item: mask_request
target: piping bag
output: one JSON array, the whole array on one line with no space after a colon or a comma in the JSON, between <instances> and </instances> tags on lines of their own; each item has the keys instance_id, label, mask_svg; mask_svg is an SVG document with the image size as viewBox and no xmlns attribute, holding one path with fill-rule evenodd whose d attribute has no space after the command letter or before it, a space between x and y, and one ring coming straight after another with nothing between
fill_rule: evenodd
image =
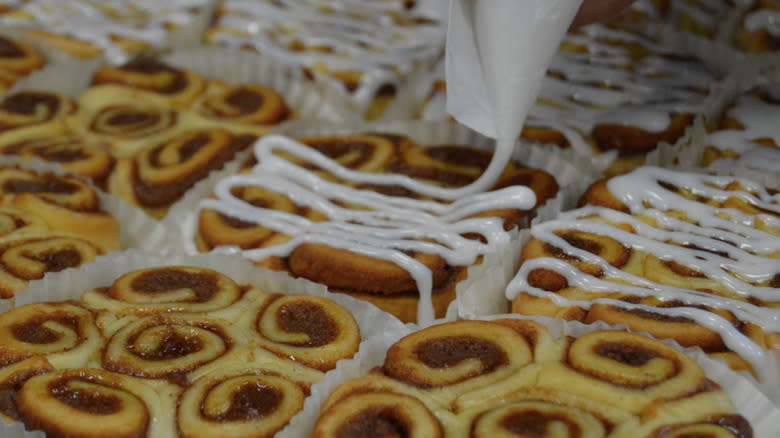
<instances>
[{"instance_id":1,"label":"piping bag","mask_svg":"<svg viewBox=\"0 0 780 438\"><path fill-rule=\"evenodd\" d=\"M460 123L497 141L496 151L490 165L479 179L467 187L472 190L481 191L488 190L508 162L529 110L534 103L549 64L583 0L452 0L450 6L445 65L445 76L447 84L447 111Z\"/></svg>"}]
</instances>

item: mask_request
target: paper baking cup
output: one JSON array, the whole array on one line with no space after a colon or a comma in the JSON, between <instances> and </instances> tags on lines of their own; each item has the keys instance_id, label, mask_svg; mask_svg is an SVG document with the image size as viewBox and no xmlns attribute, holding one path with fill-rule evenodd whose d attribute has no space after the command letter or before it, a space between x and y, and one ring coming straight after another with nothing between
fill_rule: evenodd
<instances>
[{"instance_id":1,"label":"paper baking cup","mask_svg":"<svg viewBox=\"0 0 780 438\"><path fill-rule=\"evenodd\" d=\"M456 299L451 303L446 315L446 320L451 320L461 314L482 315L507 312L509 303L504 297L504 289L518 268L521 247L518 243L522 232L513 231L507 244L495 248L484 256L482 263L468 267L468 278L456 286ZM393 122L368 124L358 123L347 126L330 126L322 124L305 124L300 122L279 128L275 131L293 137L343 135L365 132L382 132L404 134L422 145L449 144L461 144L484 149L493 149L494 141L460 125L444 122ZM512 158L531 167L545 170L556 177L561 188L558 195L537 210L537 220L554 218L562 210L574 207L578 198L597 176L580 170L553 153L554 149L536 145L520 144ZM196 212L199 201L212 195L215 186L221 178L213 176L196 185L169 213L163 222L171 229L179 229L179 247L163 246L151 248L169 252L182 251L189 254L199 253L192 238L197 226ZM170 245L174 240L166 240L165 244Z\"/></svg>"},{"instance_id":2,"label":"paper baking cup","mask_svg":"<svg viewBox=\"0 0 780 438\"><path fill-rule=\"evenodd\" d=\"M278 437L288 438L310 436L318 419L322 407L329 395L337 388L346 382L366 375L372 368L383 365L388 348L411 331L407 329L398 332L388 333L384 337L372 339L361 345L361 351L352 359L340 362L336 369L328 373L324 380L312 386L312 395L306 402L303 409L291 421L289 426ZM661 341L692 358L704 371L708 377L722 387L733 403L735 410L746 418L752 424L755 438L766 438L775 437L777 426L780 422L780 409L764 394L756 389L753 383L744 376L736 373L723 363L713 360L700 351L682 348L673 342ZM603 323L588 325L577 322L569 322L557 319L540 317L528 317L512 314L505 314L472 319L489 320L508 318L533 320L542 324L548 329L553 338L568 336L578 337L595 331L615 329Z\"/></svg>"},{"instance_id":3,"label":"paper baking cup","mask_svg":"<svg viewBox=\"0 0 780 438\"><path fill-rule=\"evenodd\" d=\"M174 244L164 242L173 242L172 237L176 235L163 224L147 215L141 210L126 203L118 197L107 194L93 185L94 189L99 196L101 209L107 212L118 221L120 229L120 245L122 249L135 248L143 248L150 246L157 248L175 248ZM74 175L64 170L58 163L45 162L37 158L30 159L11 156L0 156L0 167L16 167L41 173L53 173L59 175ZM6 311L18 304L21 298L29 294L29 289L17 292L16 298L4 300L0 299L0 312ZM65 271L70 271L79 268L70 268ZM169 251L161 251L165 254Z\"/></svg>"},{"instance_id":4,"label":"paper baking cup","mask_svg":"<svg viewBox=\"0 0 780 438\"><path fill-rule=\"evenodd\" d=\"M256 267L242 257L210 254L193 256L179 255L165 257L137 250L130 250L99 257L94 263L82 266L79 270L70 270L48 274L42 279L30 283L29 293L18 299L19 306L36 302L80 300L83 294L95 288L109 286L120 276L126 273L145 268L165 266L192 266L215 270L228 276L239 284L249 284L258 287L267 293L298 294L314 295L326 298L344 307L353 314L361 330L362 345L372 338L381 338L390 333L403 333L409 330L406 326L394 317L370 304L345 295L329 293L325 287L304 279L295 279L286 274ZM44 437L42 432L26 432L21 422L6 426L0 420L0 436L7 438L21 438Z\"/></svg>"}]
</instances>

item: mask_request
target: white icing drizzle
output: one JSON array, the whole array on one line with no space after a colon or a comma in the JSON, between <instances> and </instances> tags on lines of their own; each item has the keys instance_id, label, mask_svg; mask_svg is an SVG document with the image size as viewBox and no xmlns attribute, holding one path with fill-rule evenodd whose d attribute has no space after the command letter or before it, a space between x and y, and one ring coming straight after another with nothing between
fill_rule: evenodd
<instances>
[{"instance_id":1,"label":"white icing drizzle","mask_svg":"<svg viewBox=\"0 0 780 438\"><path fill-rule=\"evenodd\" d=\"M599 266L603 273L601 278L585 274L567 261L549 257L526 260L508 287L507 297L514 300L520 291L550 299L559 306L578 306L586 309L595 303L603 303L626 309L639 309L674 317L684 317L720 334L726 346L750 362L763 378L776 381L776 371L761 366L771 359L771 354L751 341L729 322L716 314L697 308L703 306L728 310L742 321L755 323L768 332L780 331L780 311L751 304L750 299L772 302L780 301L777 288L756 285L768 281L780 272L780 260L768 258L780 251L780 238L754 227L758 219L768 227L780 228L780 219L770 214L751 215L729 208L720 208L685 198L659 184L664 182L690 191L700 197L718 202L734 196L765 210L780 214L780 196L771 194L751 181L738 180L749 192L723 190L735 178L692 174L651 167L642 167L630 174L611 179L608 183L608 190L629 208L631 215L601 207L589 206L564 213L558 219L535 226L531 231L533 237L559 248L565 253L587 263ZM572 230L610 237L627 248L639 250L657 257L664 261L673 261L703 274L741 298L737 300L710 293L664 285L615 268L599 256L573 246L554 232ZM591 301L571 301L557 294L533 287L528 282L528 273L540 268L553 271L565 277L569 285L587 292L613 292L642 297L656 297L663 301L680 301L684 306L669 308L632 304L616 299L599 298ZM589 219L596 217L612 223L624 223L633 227L635 234ZM667 211L684 212L691 223L666 215ZM656 226L651 226L637 218L639 214L656 220Z\"/></svg>"},{"instance_id":2,"label":"white icing drizzle","mask_svg":"<svg viewBox=\"0 0 780 438\"><path fill-rule=\"evenodd\" d=\"M780 10L758 9L747 14L743 21L744 28L749 32L753 33L763 29L765 30L774 37L780 37Z\"/></svg>"},{"instance_id":3,"label":"white icing drizzle","mask_svg":"<svg viewBox=\"0 0 780 438\"><path fill-rule=\"evenodd\" d=\"M381 87L389 84L398 86L404 77L422 62L433 60L442 53L445 37L444 26L439 23L413 23L416 18L438 18L417 15L415 10L407 10L401 1L310 0L306 1L284 0L225 0L221 5L222 13L215 24L211 40L217 44L233 47L251 46L264 55L272 56L287 63L311 68L316 75L323 73L317 67L326 67L328 72L341 71L358 72L362 74L358 88L349 94L351 99L359 108L365 109ZM289 45L297 41L311 47L326 47L326 50L290 50ZM345 90L339 82L329 78L330 83ZM394 17L399 17L409 22L398 23ZM327 73L320 78L328 79Z\"/></svg>"},{"instance_id":4,"label":"white icing drizzle","mask_svg":"<svg viewBox=\"0 0 780 438\"><path fill-rule=\"evenodd\" d=\"M722 150L732 150L740 156L735 160L719 160L713 163L713 167L727 169L732 165L755 169L780 172L780 126L777 122L780 117L780 104L760 98L753 94L747 94L739 97L726 113L726 117L734 118L744 129L724 129L710 134L707 139L707 144ZM780 89L779 85L758 88L755 92L764 92L772 99L776 99ZM775 148L767 147L755 142L759 139L772 139L775 143Z\"/></svg>"},{"instance_id":5,"label":"white icing drizzle","mask_svg":"<svg viewBox=\"0 0 780 438\"><path fill-rule=\"evenodd\" d=\"M509 236L504 230L502 220L495 218L467 218L484 211L507 208L529 210L537 203L533 192L526 187L516 186L485 193L475 192L472 186L467 186L468 191L431 186L399 174L379 174L359 172L348 169L313 149L286 137L267 136L256 142L254 150L258 163L251 173L231 176L220 181L215 188L216 199L202 200L197 210L212 209L234 218L253 223L292 237L292 240L280 245L243 251L244 255L253 260L262 260L271 256L287 256L302 243L319 243L379 259L391 261L409 272L416 283L419 292L418 323L431 322L434 316L431 298L432 278L430 270L403 251L413 251L441 255L452 267L473 264L477 257L508 243ZM328 217L326 221L314 222L294 214L256 207L232 195L231 188L257 186L284 195L298 205L310 207ZM315 174L276 155L273 151L282 151L304 160L349 183L366 183L384 186L400 186L420 195L440 199L456 199L453 203L388 196L369 190L362 190L324 180ZM461 237L466 233L477 233L485 237L485 243ZM345 202L366 208L356 210L341 207L336 202ZM486 171L484 175L495 181L498 173ZM238 248L222 248L223 251L236 252Z\"/></svg>"},{"instance_id":6,"label":"white icing drizzle","mask_svg":"<svg viewBox=\"0 0 780 438\"><path fill-rule=\"evenodd\" d=\"M32 0L19 7L17 13L0 17L0 23L13 27L38 28L50 33L64 35L93 44L102 49L109 60L114 63L121 63L127 61L131 54L125 53L111 37L125 38L144 42L155 48L161 48L165 46L169 32L166 26L171 24L185 26L192 24L197 14L209 4L209 0L189 0L170 2L155 0L73 0L69 1L53 0Z\"/></svg>"}]
</instances>

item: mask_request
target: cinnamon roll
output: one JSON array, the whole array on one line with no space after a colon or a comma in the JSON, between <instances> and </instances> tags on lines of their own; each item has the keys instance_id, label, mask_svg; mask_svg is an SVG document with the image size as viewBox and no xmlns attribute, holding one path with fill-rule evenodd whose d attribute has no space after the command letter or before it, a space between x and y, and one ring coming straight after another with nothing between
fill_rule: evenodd
<instances>
[{"instance_id":1,"label":"cinnamon roll","mask_svg":"<svg viewBox=\"0 0 780 438\"><path fill-rule=\"evenodd\" d=\"M103 356L102 367L107 370L149 379L165 379L177 384L184 385L188 383L187 374L206 364L219 360L234 349L242 336L226 321L209 318L200 314L172 314L155 315L139 319L124 326L111 336L106 345Z\"/></svg>"},{"instance_id":2,"label":"cinnamon roll","mask_svg":"<svg viewBox=\"0 0 780 438\"><path fill-rule=\"evenodd\" d=\"M336 303L322 297L299 295L273 295L264 300L257 300L237 323L245 333L254 333L254 344L283 358L288 358L315 369L327 371L333 368L338 360L351 357L357 352L361 339L359 327L351 313Z\"/></svg>"},{"instance_id":3,"label":"cinnamon roll","mask_svg":"<svg viewBox=\"0 0 780 438\"><path fill-rule=\"evenodd\" d=\"M780 214L777 200L759 184L730 177L705 176L656 168L639 168L630 174L599 182L591 186L582 198L583 208L562 214L560 219L537 225L531 232L533 238L523 249L520 271L510 286L507 295L513 302L513 311L524 314L540 314L591 323L601 321L675 341L686 347L699 347L711 356L723 359L735 369L746 369L759 373L772 353L770 338L780 329L773 321L777 310L777 260L780 255L776 221Z\"/></svg>"},{"instance_id":4,"label":"cinnamon roll","mask_svg":"<svg viewBox=\"0 0 780 438\"><path fill-rule=\"evenodd\" d=\"M260 127L269 127L294 118L294 113L289 109L282 96L271 88L260 85L247 84L232 86L213 80L206 93L194 106L194 111L206 119L222 122L227 122Z\"/></svg>"},{"instance_id":5,"label":"cinnamon roll","mask_svg":"<svg viewBox=\"0 0 780 438\"><path fill-rule=\"evenodd\" d=\"M120 249L118 221L101 208L99 199L94 188L78 177L66 175L41 174L28 170L7 167L0 169L0 204L27 212L31 212L43 218L52 230L60 234L70 235L90 242L104 252Z\"/></svg>"},{"instance_id":6,"label":"cinnamon roll","mask_svg":"<svg viewBox=\"0 0 780 438\"><path fill-rule=\"evenodd\" d=\"M0 314L0 331L3 335L0 339L0 368L37 356L43 356L55 369L85 367L90 361L94 361L104 345L104 341L90 312L76 303L55 303L51 302L25 305Z\"/></svg>"},{"instance_id":7,"label":"cinnamon roll","mask_svg":"<svg viewBox=\"0 0 780 438\"><path fill-rule=\"evenodd\" d=\"M8 130L62 119L76 111L77 105L73 100L66 96L54 93L41 91L21 91L4 97L0 105L0 131Z\"/></svg>"},{"instance_id":8,"label":"cinnamon roll","mask_svg":"<svg viewBox=\"0 0 780 438\"><path fill-rule=\"evenodd\" d=\"M33 71L42 67L45 62L43 58L36 49L25 43L6 37L0 37L0 86L3 91L10 89L15 82Z\"/></svg>"},{"instance_id":9,"label":"cinnamon roll","mask_svg":"<svg viewBox=\"0 0 780 438\"><path fill-rule=\"evenodd\" d=\"M108 149L103 145L85 141L73 132L62 122L52 122L13 130L0 135L0 154L40 159L60 164L65 170L87 177L98 185L103 186L114 164L114 159Z\"/></svg>"},{"instance_id":10,"label":"cinnamon roll","mask_svg":"<svg viewBox=\"0 0 780 438\"><path fill-rule=\"evenodd\" d=\"M16 395L16 405L22 421L28 430L41 430L48 436L111 437L127 437L160 436L171 433L170 412L176 407L163 391L156 391L155 387L140 379L92 368L78 368L36 376L26 381Z\"/></svg>"},{"instance_id":11,"label":"cinnamon roll","mask_svg":"<svg viewBox=\"0 0 780 438\"><path fill-rule=\"evenodd\" d=\"M448 263L436 239L428 239L436 232L423 233L417 225L406 227L402 221L388 219L399 215L395 211L379 212L395 202L412 216L413 209L446 208L449 203L434 200L427 195L381 180L410 177L410 181L440 187L461 187L477 179L490 162L491 153L466 146L444 145L421 147L405 136L386 134L360 134L348 136L302 138L296 141L284 138L262 138L256 147L256 154L267 154L270 159L283 159L295 165L290 175L306 174L334 185L320 187L298 187L302 180L280 186L264 176L262 157L257 157L260 165L218 183L216 200L204 200L199 211L195 240L201 252L222 245L236 245L257 263L326 285L334 292L346 293L372 303L406 321L415 321L422 306L432 306L434 315L442 316L453 299L457 283L465 279L468 267L477 261L461 264ZM559 187L553 177L542 170L527 169L513 162L508 165L488 196L506 191L530 189L535 193L537 207L556 194ZM453 212L453 223L462 220L489 221L499 234L527 224L534 209L509 207L488 207L459 216ZM354 232L339 231L339 242L319 237L319 228L337 230L341 221L355 224ZM472 232L454 232L451 239L464 239L466 247L487 241L476 228ZM379 182L347 180L333 173L359 171ZM272 209L291 226L267 223L262 212ZM360 212L372 210L387 223L385 230L371 231L379 223ZM396 252L380 256L372 255L365 245L400 249ZM302 194L318 190L326 203L312 201ZM430 292L420 290L421 275L430 276ZM319 152L314 159L304 152L312 150ZM366 233L365 242L356 236ZM408 267L409 263L415 266L414 274Z\"/></svg>"},{"instance_id":12,"label":"cinnamon roll","mask_svg":"<svg viewBox=\"0 0 780 438\"><path fill-rule=\"evenodd\" d=\"M172 67L152 58L141 57L117 67L104 67L94 74L92 81L93 85L110 84L116 84L153 93L163 98L167 106L178 108L186 108L196 100L206 89L206 80L197 73Z\"/></svg>"},{"instance_id":13,"label":"cinnamon roll","mask_svg":"<svg viewBox=\"0 0 780 438\"><path fill-rule=\"evenodd\" d=\"M185 131L161 143L153 143L138 150L135 160L119 159L108 181L108 190L131 204L142 208L153 217L162 218L167 212L168 208L183 196L188 189L207 176L210 172L221 168L239 152L249 146L254 140L254 136L244 135L235 135L221 128Z\"/></svg>"},{"instance_id":14,"label":"cinnamon roll","mask_svg":"<svg viewBox=\"0 0 780 438\"><path fill-rule=\"evenodd\" d=\"M334 390L323 406L312 436L373 436L375 430L406 436L480 437L509 436L550 437L565 434L587 437L662 436L664 432L696 430L704 432L719 427L751 436L752 430L748 422L737 414L724 392L706 377L702 369L684 354L658 341L640 335L617 331L596 331L574 339L563 339L546 344L557 353L544 357L531 355L528 340L520 332L533 333L535 339L549 338L550 334L542 327L521 321L500 320L492 322L462 321L429 327L402 339L389 349L383 366Z\"/></svg>"}]
</instances>

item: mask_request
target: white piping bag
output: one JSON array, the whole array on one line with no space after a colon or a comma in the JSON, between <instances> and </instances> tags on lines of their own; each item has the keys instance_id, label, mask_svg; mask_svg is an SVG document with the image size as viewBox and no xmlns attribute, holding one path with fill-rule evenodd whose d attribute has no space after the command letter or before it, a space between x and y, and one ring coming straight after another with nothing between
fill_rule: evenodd
<instances>
[{"instance_id":1,"label":"white piping bag","mask_svg":"<svg viewBox=\"0 0 780 438\"><path fill-rule=\"evenodd\" d=\"M496 153L490 165L480 178L468 187L474 190L486 190L492 185L509 158L526 116L540 89L544 75L551 60L583 0L451 0L446 52L445 69L447 85L447 111L459 122L497 141Z\"/></svg>"}]
</instances>

